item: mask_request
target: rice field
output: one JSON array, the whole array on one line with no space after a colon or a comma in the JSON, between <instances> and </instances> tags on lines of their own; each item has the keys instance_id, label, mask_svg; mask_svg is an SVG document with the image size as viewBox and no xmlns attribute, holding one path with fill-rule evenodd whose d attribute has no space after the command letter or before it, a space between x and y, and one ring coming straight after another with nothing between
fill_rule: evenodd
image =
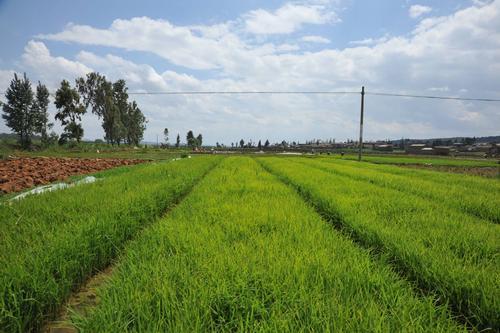
<instances>
[{"instance_id":1,"label":"rice field","mask_svg":"<svg viewBox=\"0 0 500 333\"><path fill-rule=\"evenodd\" d=\"M142 332L267 331L452 332L474 330L500 330L500 184L498 180L327 158L281 157L198 157L129 167L102 172L97 183L32 197L16 203L0 205L0 332L36 332L54 318L69 296L97 272L111 266L112 274L97 290L98 303L83 314L75 310L68 324L83 332Z\"/></svg>"}]
</instances>

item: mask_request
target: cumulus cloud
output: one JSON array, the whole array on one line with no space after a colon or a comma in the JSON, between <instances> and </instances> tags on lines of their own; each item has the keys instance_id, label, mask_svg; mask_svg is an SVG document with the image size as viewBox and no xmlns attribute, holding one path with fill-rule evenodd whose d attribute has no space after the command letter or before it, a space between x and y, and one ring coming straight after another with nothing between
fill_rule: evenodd
<instances>
[{"instance_id":1,"label":"cumulus cloud","mask_svg":"<svg viewBox=\"0 0 500 333\"><path fill-rule=\"evenodd\" d=\"M316 43L327 44L331 42L330 40L326 38L321 36L309 35L310 36L305 36L301 38L302 41L312 43Z\"/></svg>"},{"instance_id":2,"label":"cumulus cloud","mask_svg":"<svg viewBox=\"0 0 500 333\"><path fill-rule=\"evenodd\" d=\"M322 24L339 20L334 12L326 10L326 7L321 5L302 5L289 3L272 12L261 9L254 10L244 15L246 28L247 31L254 34L288 34L298 30L305 24Z\"/></svg>"},{"instance_id":3,"label":"cumulus cloud","mask_svg":"<svg viewBox=\"0 0 500 333\"><path fill-rule=\"evenodd\" d=\"M25 68L31 69L37 72L38 76L44 83L50 87L57 87L60 81L63 79L71 80L76 77L83 75L93 70L91 68L81 63L69 60L63 57L53 57L44 43L31 40L26 44L22 57L22 61ZM57 77L53 74L57 73Z\"/></svg>"},{"instance_id":4,"label":"cumulus cloud","mask_svg":"<svg viewBox=\"0 0 500 333\"><path fill-rule=\"evenodd\" d=\"M432 11L432 8L428 6L418 5L412 5L409 9L409 16L412 18L417 18Z\"/></svg>"},{"instance_id":5,"label":"cumulus cloud","mask_svg":"<svg viewBox=\"0 0 500 333\"><path fill-rule=\"evenodd\" d=\"M148 64L141 64L110 54L102 56L85 51L78 53L74 59L53 56L42 42L29 42L22 57L21 67L30 69L32 76L60 80L62 76L77 76L90 69L101 71L112 79L125 78L133 91L246 90L328 90L357 91L361 85L366 85L368 91L388 91L402 93L420 93L426 91L450 94L500 98L498 90L500 73L500 0L481 6L471 6L448 16L426 18L418 23L411 34L358 41L343 49L329 48L306 53L298 48L303 38L289 39L283 44L275 44L257 39L248 39L247 33L233 29L235 23L229 22L207 26L176 26L166 21L143 18L115 21L108 29L71 25L59 33L41 36L48 39L90 45L111 46L126 50L137 50L158 54L174 64L190 68L213 70L214 75L185 74L181 70L160 72ZM359 97L355 95L323 96L268 95L264 96L135 96L150 121L145 137L153 141L164 126L170 127L172 133L184 133L190 129L203 133L208 142L227 142L260 137L272 140L334 137L340 140L354 137L358 122ZM379 97L367 95L366 124L367 138L410 137L497 134L500 115L495 105L454 101L428 101ZM102 135L95 129L94 137Z\"/></svg>"}]
</instances>

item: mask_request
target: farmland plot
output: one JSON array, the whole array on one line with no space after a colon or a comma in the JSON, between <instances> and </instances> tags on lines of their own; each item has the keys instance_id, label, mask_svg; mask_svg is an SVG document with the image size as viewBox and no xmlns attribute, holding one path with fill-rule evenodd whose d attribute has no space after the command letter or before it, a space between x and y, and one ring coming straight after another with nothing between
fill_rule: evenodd
<instances>
[{"instance_id":1,"label":"farmland plot","mask_svg":"<svg viewBox=\"0 0 500 333\"><path fill-rule=\"evenodd\" d=\"M308 165L349 177L355 179L369 182L374 184L412 194L429 199L431 203L461 211L490 221L496 223L500 223L500 187L496 189L483 185L483 182L477 182L473 185L465 185L458 179L452 182L437 184L432 180L428 180L426 174L418 174L410 173L410 175L417 175L420 177L412 177L405 174L406 173L396 174L387 173L365 166L367 164L338 161L334 161L326 159L311 159L306 162ZM496 182L490 180L489 185Z\"/></svg>"},{"instance_id":2,"label":"farmland plot","mask_svg":"<svg viewBox=\"0 0 500 333\"><path fill-rule=\"evenodd\" d=\"M323 214L342 227L362 244L367 247L373 247L390 257L405 277L412 281L425 290L437 293L461 318L481 328L489 327L498 330L500 325L500 228L498 224L488 223L466 214L432 205L426 200L403 191L380 187L367 181L318 169L291 159L263 158L258 160L269 170L294 187Z\"/></svg>"},{"instance_id":3,"label":"farmland plot","mask_svg":"<svg viewBox=\"0 0 500 333\"><path fill-rule=\"evenodd\" d=\"M35 330L54 313L69 293L93 273L109 264L121 250L126 240L130 239L143 227L151 223L190 190L197 181L221 160L217 158L208 157L131 167L129 170L112 170L104 180L88 185L26 198L22 201L0 206L0 331L11 332L23 332Z\"/></svg>"},{"instance_id":4,"label":"farmland plot","mask_svg":"<svg viewBox=\"0 0 500 333\"><path fill-rule=\"evenodd\" d=\"M114 332L118 331L141 332L252 331L343 331L347 332L362 331L393 332L397 331L436 332L459 331L465 329L452 321L446 307L436 306L434 298L417 296L407 282L400 279L383 261L373 261L370 253L338 233L327 223L289 187L267 172L250 158L229 158L202 180L192 193L163 219L149 228L129 245L108 283L98 293L101 303L86 316L74 318L76 325L84 331Z\"/></svg>"}]
</instances>

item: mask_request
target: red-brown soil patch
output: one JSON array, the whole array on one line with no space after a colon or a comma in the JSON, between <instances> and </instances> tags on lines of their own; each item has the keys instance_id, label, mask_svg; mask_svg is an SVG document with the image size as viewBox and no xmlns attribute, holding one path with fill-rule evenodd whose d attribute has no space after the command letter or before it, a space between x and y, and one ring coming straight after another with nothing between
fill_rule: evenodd
<instances>
[{"instance_id":1,"label":"red-brown soil patch","mask_svg":"<svg viewBox=\"0 0 500 333\"><path fill-rule=\"evenodd\" d=\"M4 160L0 160L0 194L16 192L35 186L44 185L57 181L65 181L69 176L93 173L104 170L120 166L133 165L144 162L144 160L132 159L113 159L105 158L101 159L67 158L54 158L39 157L35 158L15 158Z\"/></svg>"}]
</instances>

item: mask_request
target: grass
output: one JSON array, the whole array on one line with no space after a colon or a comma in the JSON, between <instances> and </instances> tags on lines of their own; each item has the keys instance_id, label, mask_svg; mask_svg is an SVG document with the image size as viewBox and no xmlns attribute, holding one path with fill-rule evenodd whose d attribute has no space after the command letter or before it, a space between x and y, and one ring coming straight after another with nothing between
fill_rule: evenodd
<instances>
[{"instance_id":1,"label":"grass","mask_svg":"<svg viewBox=\"0 0 500 333\"><path fill-rule=\"evenodd\" d=\"M404 169L397 174L392 174L389 172L383 172L365 164L361 163L348 161L349 162L327 159L308 160L306 164L341 175L375 184L384 187L398 190L406 193L410 193L429 200L429 204L434 204L447 207L464 212L495 223L500 223L500 182L491 181L485 182L477 177L469 178L468 184L464 184L464 177L448 177L447 181L438 185L435 181L428 179L427 173L415 172ZM497 187L495 191L494 184Z\"/></svg>"},{"instance_id":2,"label":"grass","mask_svg":"<svg viewBox=\"0 0 500 333\"><path fill-rule=\"evenodd\" d=\"M374 170L389 174L402 175L411 179L424 179L431 181L439 186L443 186L449 184L460 186L465 190L472 189L479 186L493 192L500 191L500 182L496 179L488 179L470 175L447 173L449 172L437 172L432 170L414 169L403 168L395 165L389 165L377 164L366 162L360 162L362 163L346 160L330 159L332 162L343 163L367 170ZM327 160L330 158L321 158Z\"/></svg>"},{"instance_id":3,"label":"grass","mask_svg":"<svg viewBox=\"0 0 500 333\"><path fill-rule=\"evenodd\" d=\"M455 157L423 156L419 156L409 155L405 156L397 155L388 155L384 156L378 155L368 155L364 154L362 159L364 161L379 164L416 164L414 165L423 164L431 164L435 166L465 167L499 167L499 159L487 159ZM356 154L346 154L342 159L356 160L359 158Z\"/></svg>"},{"instance_id":4,"label":"grass","mask_svg":"<svg viewBox=\"0 0 500 333\"><path fill-rule=\"evenodd\" d=\"M416 296L409 284L399 278L383 261L373 261L371 254L335 231L291 189L263 169L252 159L243 157L227 158L195 188L192 193L163 219L149 228L128 246L108 284L98 292L99 304L87 317L74 317L75 324L84 332L158 332L255 331L292 332L301 331L444 332L465 330L452 320L446 308L435 304L435 298Z\"/></svg>"},{"instance_id":5,"label":"grass","mask_svg":"<svg viewBox=\"0 0 500 333\"><path fill-rule=\"evenodd\" d=\"M472 216L436 205L430 205L428 201L410 193L381 187L366 181L318 169L290 159L270 158L258 159L266 168L297 189L301 195L315 206L317 210L340 225L358 241L366 247L374 248L391 258L394 266L401 270L401 274L423 289L435 293L448 302L453 310L465 320L480 328L492 327L495 331L500 328L500 226L480 220Z\"/></svg>"},{"instance_id":6,"label":"grass","mask_svg":"<svg viewBox=\"0 0 500 333\"><path fill-rule=\"evenodd\" d=\"M141 228L152 223L194 186L199 179L218 162L218 158L208 157L134 166L107 172L104 180L95 183L28 198L10 205L0 205L0 302L0 328L6 332L23 332L36 331L45 320L51 317L70 292L96 271L108 265L122 249L126 241L134 236Z\"/></svg>"}]
</instances>

